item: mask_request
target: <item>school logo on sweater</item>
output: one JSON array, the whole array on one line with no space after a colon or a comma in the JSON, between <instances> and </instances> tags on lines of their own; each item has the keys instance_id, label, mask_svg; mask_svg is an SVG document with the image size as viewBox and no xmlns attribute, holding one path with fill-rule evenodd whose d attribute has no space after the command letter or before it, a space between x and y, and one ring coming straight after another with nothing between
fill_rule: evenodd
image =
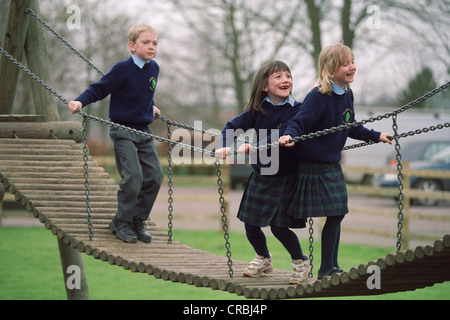
<instances>
[{"instance_id":1,"label":"school logo on sweater","mask_svg":"<svg viewBox=\"0 0 450 320\"><path fill-rule=\"evenodd\" d=\"M155 90L157 85L157 81L155 77L152 77L150 80L150 90L153 91Z\"/></svg>"},{"instance_id":2,"label":"school logo on sweater","mask_svg":"<svg viewBox=\"0 0 450 320\"><path fill-rule=\"evenodd\" d=\"M343 123L346 124L350 123L353 117L353 111L350 109L346 109L344 113L343 114Z\"/></svg>"}]
</instances>

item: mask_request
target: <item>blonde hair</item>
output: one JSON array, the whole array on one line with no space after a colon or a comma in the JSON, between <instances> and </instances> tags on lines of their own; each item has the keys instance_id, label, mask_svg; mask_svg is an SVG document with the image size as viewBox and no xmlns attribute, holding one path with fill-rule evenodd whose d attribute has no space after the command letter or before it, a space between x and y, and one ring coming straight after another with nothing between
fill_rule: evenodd
<instances>
[{"instance_id":1,"label":"blonde hair","mask_svg":"<svg viewBox=\"0 0 450 320\"><path fill-rule=\"evenodd\" d=\"M261 103L266 96L267 96L267 92L263 90L268 87L268 80L270 76L274 73L282 71L286 71L291 73L289 66L285 63L281 61L275 60L263 65L256 74L253 80L251 95L249 102L244 109L246 111L253 111L251 112L260 111L264 113L261 107Z\"/></svg>"},{"instance_id":2,"label":"blonde hair","mask_svg":"<svg viewBox=\"0 0 450 320\"><path fill-rule=\"evenodd\" d=\"M139 38L140 34L144 32L149 31L153 33L157 36L158 36L158 32L151 26L146 24L140 23L142 24L138 24L131 27L128 32L128 40L131 42L136 43L137 39Z\"/></svg>"},{"instance_id":3,"label":"blonde hair","mask_svg":"<svg viewBox=\"0 0 450 320\"><path fill-rule=\"evenodd\" d=\"M318 64L318 79L314 87L318 87L320 92L331 96L332 92L332 88L333 78L332 74L338 70L348 59L350 57L354 60L354 55L350 48L342 44L334 44L336 45L331 45L323 49L320 54Z\"/></svg>"}]
</instances>

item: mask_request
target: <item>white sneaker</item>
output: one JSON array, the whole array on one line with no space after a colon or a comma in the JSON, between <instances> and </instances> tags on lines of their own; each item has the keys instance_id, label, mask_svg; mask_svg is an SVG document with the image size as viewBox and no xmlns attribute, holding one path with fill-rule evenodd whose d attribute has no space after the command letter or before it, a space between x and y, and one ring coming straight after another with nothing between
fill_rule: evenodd
<instances>
[{"instance_id":1,"label":"white sneaker","mask_svg":"<svg viewBox=\"0 0 450 320\"><path fill-rule=\"evenodd\" d=\"M300 283L304 283L308 282L309 275L310 271L310 264L309 260L293 260L292 262L293 272L291 275L290 279L289 284L296 285Z\"/></svg>"},{"instance_id":2,"label":"white sneaker","mask_svg":"<svg viewBox=\"0 0 450 320\"><path fill-rule=\"evenodd\" d=\"M256 255L255 259L251 261L247 268L246 268L244 272L244 276L256 278L260 277L262 273L271 273L273 270L272 260L272 256L269 257L271 258L265 258L262 256Z\"/></svg>"}]
</instances>

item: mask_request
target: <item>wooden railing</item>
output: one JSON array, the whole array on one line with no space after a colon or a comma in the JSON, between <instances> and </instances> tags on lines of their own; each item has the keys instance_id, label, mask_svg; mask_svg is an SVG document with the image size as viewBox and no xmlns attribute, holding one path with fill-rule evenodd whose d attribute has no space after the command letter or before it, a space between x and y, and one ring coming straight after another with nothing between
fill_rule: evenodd
<instances>
[{"instance_id":1,"label":"wooden railing","mask_svg":"<svg viewBox=\"0 0 450 320\"><path fill-rule=\"evenodd\" d=\"M402 240L403 244L403 248L409 248L409 242L411 239L428 241L435 240L433 237L421 234L412 234L410 231L410 219L417 219L429 221L450 222L450 211L448 215L438 215L415 213L411 213L411 201L418 198L433 199L443 201L450 201L450 191L434 191L432 192L411 188L411 177L415 177L433 179L450 179L450 171L426 170L419 170L411 169L408 162L404 162L402 171L403 177L402 183L404 187L402 192L404 196L402 214L403 212L403 227L402 231L403 235ZM353 195L357 194L361 195L399 198L399 188L374 187L372 186L347 184L348 193ZM393 174L398 175L398 170L391 168L379 168L367 167L343 166L344 173L358 173L366 175L383 174ZM360 213L389 216L393 215L395 210L366 207L362 208L352 208ZM392 236L391 233L378 230L364 230L364 232L381 236ZM398 214L399 209L395 208ZM423 211L427 211L425 206ZM360 232L363 230L355 230Z\"/></svg>"}]
</instances>

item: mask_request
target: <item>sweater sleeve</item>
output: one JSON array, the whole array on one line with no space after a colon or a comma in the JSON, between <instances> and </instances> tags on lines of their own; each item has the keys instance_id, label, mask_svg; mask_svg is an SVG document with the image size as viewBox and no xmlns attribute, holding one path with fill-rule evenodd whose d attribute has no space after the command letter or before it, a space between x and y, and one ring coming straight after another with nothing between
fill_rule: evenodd
<instances>
[{"instance_id":1,"label":"sweater sleeve","mask_svg":"<svg viewBox=\"0 0 450 320\"><path fill-rule=\"evenodd\" d=\"M122 81L124 72L120 72L120 69L118 65L115 65L108 74L102 77L99 81L95 83L90 85L79 97L74 100L80 101L84 107L92 103L96 102L105 98L119 87Z\"/></svg>"},{"instance_id":2,"label":"sweater sleeve","mask_svg":"<svg viewBox=\"0 0 450 320\"><path fill-rule=\"evenodd\" d=\"M349 136L350 138L363 141L368 142L372 141L377 143L381 140L380 139L381 132L376 131L372 129L369 129L361 125L361 126L354 127L350 129Z\"/></svg>"}]
</instances>

